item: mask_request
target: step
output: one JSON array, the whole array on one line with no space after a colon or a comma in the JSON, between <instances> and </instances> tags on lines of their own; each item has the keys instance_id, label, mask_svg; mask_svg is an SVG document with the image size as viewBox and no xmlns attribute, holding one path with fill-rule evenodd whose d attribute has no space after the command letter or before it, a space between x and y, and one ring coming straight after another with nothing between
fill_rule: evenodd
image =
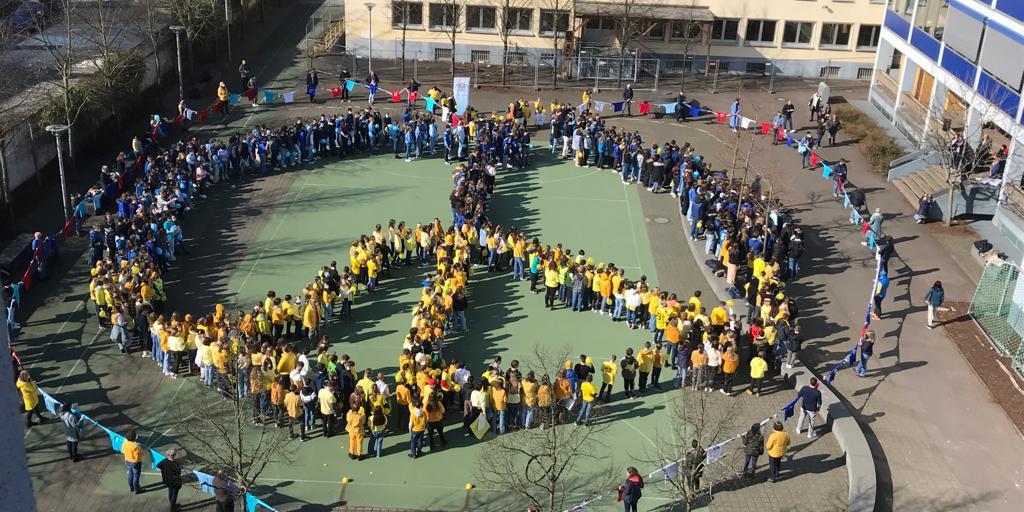
<instances>
[{"instance_id":1,"label":"step","mask_svg":"<svg viewBox=\"0 0 1024 512\"><path fill-rule=\"evenodd\" d=\"M925 188L920 184L919 180L913 179L913 175L909 175L897 181L904 183L903 184L916 198L920 198L925 193ZM916 199L915 202L916 205Z\"/></svg>"},{"instance_id":2,"label":"step","mask_svg":"<svg viewBox=\"0 0 1024 512\"><path fill-rule=\"evenodd\" d=\"M903 179L898 179L893 182L895 187L915 210L915 212L918 205L919 196L915 196L914 192L910 189Z\"/></svg>"}]
</instances>

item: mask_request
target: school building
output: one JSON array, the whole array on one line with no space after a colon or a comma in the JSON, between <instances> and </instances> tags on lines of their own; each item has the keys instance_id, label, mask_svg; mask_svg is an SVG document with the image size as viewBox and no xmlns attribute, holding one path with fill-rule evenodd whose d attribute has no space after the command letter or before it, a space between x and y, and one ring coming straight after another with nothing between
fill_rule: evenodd
<instances>
[{"instance_id":1,"label":"school building","mask_svg":"<svg viewBox=\"0 0 1024 512\"><path fill-rule=\"evenodd\" d=\"M992 225L1008 239L1001 245L994 240L997 249L1004 250L1017 261L1024 248L1024 193L1021 188L1024 171L1024 132L1021 125L1024 114L1021 96L1024 65L1024 0L889 0L883 15L884 20L869 100L919 150L890 172L890 179L913 205L922 194L934 194L945 216L948 174L941 169L943 161L941 145L956 133L961 133L971 148L983 152L994 152L1005 143L1008 147L1008 157L1001 163L1002 176L994 176L988 172L997 161L980 162L976 170L954 185L954 215L970 214L993 215Z\"/></svg>"},{"instance_id":2,"label":"school building","mask_svg":"<svg viewBox=\"0 0 1024 512\"><path fill-rule=\"evenodd\" d=\"M655 65L670 66L672 70L703 71L710 61L720 72L771 73L794 76L870 79L886 0L422 0L380 2L345 2L345 51L365 57L369 51L371 24L373 57L390 59L401 55L404 34L406 58L424 60L449 60L454 50L456 61L501 64L504 55L509 63L524 65L596 66L597 72L611 59L628 60L640 72ZM456 35L454 49L451 40L452 30Z\"/></svg>"}]
</instances>

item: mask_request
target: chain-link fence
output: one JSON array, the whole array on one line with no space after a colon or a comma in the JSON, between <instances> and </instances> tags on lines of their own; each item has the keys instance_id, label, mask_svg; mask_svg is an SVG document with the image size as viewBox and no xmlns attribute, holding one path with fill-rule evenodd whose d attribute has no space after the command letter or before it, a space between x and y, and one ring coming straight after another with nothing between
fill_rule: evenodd
<instances>
[{"instance_id":1,"label":"chain-link fence","mask_svg":"<svg viewBox=\"0 0 1024 512\"><path fill-rule=\"evenodd\" d=\"M348 53L324 53L316 56L314 66L323 74L335 74L346 68L357 78L362 78L371 65L384 82L406 82L414 77L422 84L450 84L452 76L470 76L474 87L523 87L537 89L617 89L631 83L634 89L672 93L681 90L717 93L747 91L781 92L803 90L818 83L818 78L786 76L775 72L776 66L770 61L728 61L711 59L698 55L674 58L644 58L582 52L579 56L554 58L552 53L536 54L519 50L508 52L503 67L501 51L461 49L456 53L453 67L451 48L434 48L431 52L409 49L403 57L400 47L392 49L385 40L379 52L375 45L372 63L365 56Z\"/></svg>"},{"instance_id":2,"label":"chain-link fence","mask_svg":"<svg viewBox=\"0 0 1024 512\"><path fill-rule=\"evenodd\" d=\"M991 262L986 265L973 297L969 312L985 332L993 345L1001 355L1012 358L1015 370L1024 378L1024 345L1021 341L1024 328L1024 281L1019 281L1020 270L1015 264L1007 262Z\"/></svg>"}]
</instances>

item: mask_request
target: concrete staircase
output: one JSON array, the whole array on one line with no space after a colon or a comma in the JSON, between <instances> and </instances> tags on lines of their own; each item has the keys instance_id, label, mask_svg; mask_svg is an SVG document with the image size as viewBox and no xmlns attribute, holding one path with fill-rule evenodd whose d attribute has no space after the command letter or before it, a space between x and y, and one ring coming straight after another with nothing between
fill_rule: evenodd
<instances>
[{"instance_id":1,"label":"concrete staircase","mask_svg":"<svg viewBox=\"0 0 1024 512\"><path fill-rule=\"evenodd\" d=\"M895 187L916 211L920 197L926 194L930 194L937 199L949 187L946 181L946 172L940 165L930 165L918 171L895 179L892 182Z\"/></svg>"}]
</instances>

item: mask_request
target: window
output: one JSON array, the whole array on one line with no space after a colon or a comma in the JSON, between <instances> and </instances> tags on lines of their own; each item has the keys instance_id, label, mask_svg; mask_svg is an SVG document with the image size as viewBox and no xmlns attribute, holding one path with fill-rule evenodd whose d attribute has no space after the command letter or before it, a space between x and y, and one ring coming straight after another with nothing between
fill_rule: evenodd
<instances>
[{"instance_id":1,"label":"window","mask_svg":"<svg viewBox=\"0 0 1024 512\"><path fill-rule=\"evenodd\" d=\"M824 23L821 31L820 42L821 46L826 47L843 47L845 48L849 46L850 37L852 29L852 25L848 24Z\"/></svg>"},{"instance_id":2,"label":"window","mask_svg":"<svg viewBox=\"0 0 1024 512\"><path fill-rule=\"evenodd\" d=\"M874 48L878 46L880 37L881 27L878 25L861 25L858 32L857 45L858 48Z\"/></svg>"},{"instance_id":3,"label":"window","mask_svg":"<svg viewBox=\"0 0 1024 512\"><path fill-rule=\"evenodd\" d=\"M697 40L701 39L702 32L700 24L690 21L673 21L671 27L670 39L676 39Z\"/></svg>"},{"instance_id":4,"label":"window","mask_svg":"<svg viewBox=\"0 0 1024 512\"><path fill-rule=\"evenodd\" d=\"M540 11L540 33L544 35L553 35L556 31L561 32L569 31L569 15L568 11L543 10Z\"/></svg>"},{"instance_id":5,"label":"window","mask_svg":"<svg viewBox=\"0 0 1024 512\"><path fill-rule=\"evenodd\" d=\"M873 68L868 68L862 67L858 68L857 79L861 80L868 79L872 78L874 70Z\"/></svg>"},{"instance_id":6,"label":"window","mask_svg":"<svg viewBox=\"0 0 1024 512\"><path fill-rule=\"evenodd\" d=\"M665 32L665 23L662 21L651 21L647 26L648 29L644 35L644 39L660 41L664 40Z\"/></svg>"},{"instance_id":7,"label":"window","mask_svg":"<svg viewBox=\"0 0 1024 512\"><path fill-rule=\"evenodd\" d=\"M482 64L490 64L490 51L486 50L471 50L471 61L475 63Z\"/></svg>"},{"instance_id":8,"label":"window","mask_svg":"<svg viewBox=\"0 0 1024 512\"><path fill-rule=\"evenodd\" d=\"M423 7L422 3L410 2L394 2L392 5L392 26L395 28L408 28L412 26L421 27L423 23L422 13Z\"/></svg>"},{"instance_id":9,"label":"window","mask_svg":"<svg viewBox=\"0 0 1024 512\"><path fill-rule=\"evenodd\" d=\"M766 63L762 62L746 62L746 74L757 74L764 75L767 69Z\"/></svg>"},{"instance_id":10,"label":"window","mask_svg":"<svg viewBox=\"0 0 1024 512\"><path fill-rule=\"evenodd\" d=\"M509 30L513 32L532 32L532 17L534 10L531 8L509 8L507 14L505 21L509 24Z\"/></svg>"},{"instance_id":11,"label":"window","mask_svg":"<svg viewBox=\"0 0 1024 512\"><path fill-rule=\"evenodd\" d=\"M609 17L593 16L595 17L589 17L585 19L585 28L595 30L615 30L615 18Z\"/></svg>"},{"instance_id":12,"label":"window","mask_svg":"<svg viewBox=\"0 0 1024 512\"><path fill-rule=\"evenodd\" d=\"M813 22L807 22L787 21L784 26L783 41L783 45L810 45L814 26Z\"/></svg>"},{"instance_id":13,"label":"window","mask_svg":"<svg viewBox=\"0 0 1024 512\"><path fill-rule=\"evenodd\" d=\"M840 71L840 66L825 66L820 68L819 77L822 78L838 78Z\"/></svg>"},{"instance_id":14,"label":"window","mask_svg":"<svg viewBox=\"0 0 1024 512\"><path fill-rule=\"evenodd\" d=\"M458 28L459 18L461 13L459 5L436 3L429 4L429 23L431 29Z\"/></svg>"},{"instance_id":15,"label":"window","mask_svg":"<svg viewBox=\"0 0 1024 512\"><path fill-rule=\"evenodd\" d=\"M711 39L719 41L736 41L738 37L738 26L739 20L733 19L717 19L713 21Z\"/></svg>"},{"instance_id":16,"label":"window","mask_svg":"<svg viewBox=\"0 0 1024 512\"><path fill-rule=\"evenodd\" d=\"M494 7L482 6L467 6L466 11L466 29L470 31L493 31L496 27L496 10Z\"/></svg>"},{"instance_id":17,"label":"window","mask_svg":"<svg viewBox=\"0 0 1024 512\"><path fill-rule=\"evenodd\" d=\"M548 64L553 64L555 60L555 56L554 52L542 52L540 55L540 62Z\"/></svg>"},{"instance_id":18,"label":"window","mask_svg":"<svg viewBox=\"0 0 1024 512\"><path fill-rule=\"evenodd\" d=\"M452 57L452 48L434 48L434 60L443 61L450 60Z\"/></svg>"},{"instance_id":19,"label":"window","mask_svg":"<svg viewBox=\"0 0 1024 512\"><path fill-rule=\"evenodd\" d=\"M766 43L770 44L775 42L775 37L776 21L772 20L748 20L746 28L746 33L745 38L748 44Z\"/></svg>"},{"instance_id":20,"label":"window","mask_svg":"<svg viewBox=\"0 0 1024 512\"><path fill-rule=\"evenodd\" d=\"M508 51L506 59L506 63L510 65L521 66L525 66L527 63L527 53L520 51Z\"/></svg>"}]
</instances>

